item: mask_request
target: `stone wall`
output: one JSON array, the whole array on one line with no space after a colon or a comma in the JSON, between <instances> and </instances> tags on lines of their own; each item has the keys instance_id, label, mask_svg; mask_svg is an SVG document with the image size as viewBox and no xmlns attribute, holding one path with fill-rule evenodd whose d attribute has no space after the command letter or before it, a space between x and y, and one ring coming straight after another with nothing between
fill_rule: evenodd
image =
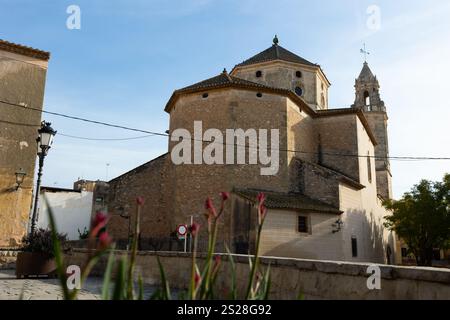
<instances>
[{"instance_id":1,"label":"stone wall","mask_svg":"<svg viewBox=\"0 0 450 320\"><path fill-rule=\"evenodd\" d=\"M41 118L41 112L34 111L0 102L0 112L1 116L0 123L0 246L17 246L25 233L32 201L33 181L36 157L36 144L37 130L40 126ZM15 104L19 104L41 110L43 101L48 58L41 59L32 57L37 54L35 50L7 43L0 40L2 47L0 51L0 100ZM16 179L15 174L21 167L27 174L20 189L16 190ZM31 52L31 56L27 56L27 52ZM21 52L26 54L19 54L14 52Z\"/></svg>"},{"instance_id":2,"label":"stone wall","mask_svg":"<svg viewBox=\"0 0 450 320\"><path fill-rule=\"evenodd\" d=\"M320 142L321 150L319 154L320 159L318 163L342 173L359 182L359 169L358 158L350 156L342 156L345 155L351 155L358 154L357 124L358 120L357 114L349 114L345 115L336 115L327 117L323 117L315 119L315 128Z\"/></svg>"},{"instance_id":3,"label":"stone wall","mask_svg":"<svg viewBox=\"0 0 450 320\"><path fill-rule=\"evenodd\" d=\"M381 290L369 290L366 285L368 276L367 269L370 264L362 263L333 262L329 261L266 257L261 259L261 266L266 267L270 264L272 281L269 298L274 299L297 299L300 293L307 299L406 299L410 300L421 299L450 299L450 269L445 269L418 267L405 267L380 265L381 275ZM171 252L139 252L136 260L137 268L143 274L145 283L160 284L159 268L155 257L159 256L169 282L173 288L186 288L189 280L191 258L189 254ZM237 283L241 293L244 290L248 273L248 255L233 255L236 265ZM216 292L227 293L229 288L230 278L229 264L224 255L222 269L218 279ZM87 250L78 249L65 256L67 265L73 264L82 266L86 259ZM106 257L98 264L93 273L102 276L106 262ZM120 256L127 253L122 251L116 256Z\"/></svg>"},{"instance_id":4,"label":"stone wall","mask_svg":"<svg viewBox=\"0 0 450 320\"><path fill-rule=\"evenodd\" d=\"M231 74L235 76L243 79L277 88L282 88L294 91L297 86L301 87L303 91L302 97L309 106L314 109L328 109L328 92L329 84L319 67L309 66L283 61L270 61L246 66L239 66L234 69ZM256 71L261 71L261 77L256 77ZM301 71L301 77L297 77L296 72Z\"/></svg>"},{"instance_id":5,"label":"stone wall","mask_svg":"<svg viewBox=\"0 0 450 320\"><path fill-rule=\"evenodd\" d=\"M375 147L375 155L377 158L375 162L377 181L377 191L383 198L387 199L392 198L392 185L389 159L385 158L389 156L388 136L387 129L387 114L384 112L377 112L373 111L371 112L365 112L364 114L376 139L378 144Z\"/></svg>"},{"instance_id":6,"label":"stone wall","mask_svg":"<svg viewBox=\"0 0 450 320\"><path fill-rule=\"evenodd\" d=\"M108 210L110 214L110 220L108 224L108 230L115 239L128 239L128 231L129 221L121 216L131 216L130 226L134 226L136 210L136 197L140 196L145 199L141 215L141 232L144 237L163 237L168 236L175 228L173 221L173 217L170 213L172 203L168 199L172 192L171 189L167 189L170 182L168 168L171 164L169 154L165 154L128 172L110 181L108 206Z\"/></svg>"}]
</instances>

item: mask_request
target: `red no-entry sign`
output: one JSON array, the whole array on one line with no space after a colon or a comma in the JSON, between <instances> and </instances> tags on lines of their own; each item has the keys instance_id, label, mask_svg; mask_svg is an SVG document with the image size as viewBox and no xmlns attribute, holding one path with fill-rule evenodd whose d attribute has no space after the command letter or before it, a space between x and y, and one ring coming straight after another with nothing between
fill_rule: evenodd
<instances>
[{"instance_id":1,"label":"red no-entry sign","mask_svg":"<svg viewBox=\"0 0 450 320\"><path fill-rule=\"evenodd\" d=\"M177 229L177 233L180 238L184 238L186 235L188 230L187 225L183 224L179 224L181 225L178 225L176 231Z\"/></svg>"}]
</instances>

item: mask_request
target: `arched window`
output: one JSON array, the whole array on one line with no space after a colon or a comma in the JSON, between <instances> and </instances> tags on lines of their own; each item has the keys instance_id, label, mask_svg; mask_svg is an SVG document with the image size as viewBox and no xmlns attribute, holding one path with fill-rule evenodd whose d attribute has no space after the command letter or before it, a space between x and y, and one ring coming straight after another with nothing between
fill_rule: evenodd
<instances>
[{"instance_id":1,"label":"arched window","mask_svg":"<svg viewBox=\"0 0 450 320\"><path fill-rule=\"evenodd\" d=\"M370 106L370 96L368 91L365 91L364 94L364 101L366 106Z\"/></svg>"},{"instance_id":2,"label":"arched window","mask_svg":"<svg viewBox=\"0 0 450 320\"><path fill-rule=\"evenodd\" d=\"M300 71L296 71L296 76L297 78L301 78L302 76L302 72Z\"/></svg>"},{"instance_id":3,"label":"arched window","mask_svg":"<svg viewBox=\"0 0 450 320\"><path fill-rule=\"evenodd\" d=\"M258 77L258 78L262 76L262 71L261 72L260 70L256 71L256 75L255 73L256 77Z\"/></svg>"},{"instance_id":4,"label":"arched window","mask_svg":"<svg viewBox=\"0 0 450 320\"><path fill-rule=\"evenodd\" d=\"M370 154L371 153L367 152L367 164L368 176L368 180L370 184L372 181L372 176L371 161Z\"/></svg>"}]
</instances>

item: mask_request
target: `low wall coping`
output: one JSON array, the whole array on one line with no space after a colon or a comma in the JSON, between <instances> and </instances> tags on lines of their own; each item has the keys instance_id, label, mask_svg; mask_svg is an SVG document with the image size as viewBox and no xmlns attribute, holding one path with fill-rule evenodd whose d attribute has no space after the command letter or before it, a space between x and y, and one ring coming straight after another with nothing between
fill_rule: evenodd
<instances>
[{"instance_id":1,"label":"low wall coping","mask_svg":"<svg viewBox=\"0 0 450 320\"><path fill-rule=\"evenodd\" d=\"M385 279L406 279L442 283L450 285L450 269L430 267L388 265L366 262L356 262L336 261L290 258L281 257L263 256L260 260L261 265L269 265L279 267L295 268L299 270L311 271L315 271L332 274L340 274L354 276L368 277L367 268L372 265L379 266L381 271L381 277ZM191 257L191 253L167 251L138 251L137 256L144 256L177 257L184 258ZM231 254L235 262L248 264L249 255L237 254ZM89 253L89 249L74 248L71 253ZM222 256L224 260L228 260L229 254L223 253L216 254ZM198 253L197 258L206 258L207 253ZM128 254L127 250L114 250L120 254Z\"/></svg>"}]
</instances>

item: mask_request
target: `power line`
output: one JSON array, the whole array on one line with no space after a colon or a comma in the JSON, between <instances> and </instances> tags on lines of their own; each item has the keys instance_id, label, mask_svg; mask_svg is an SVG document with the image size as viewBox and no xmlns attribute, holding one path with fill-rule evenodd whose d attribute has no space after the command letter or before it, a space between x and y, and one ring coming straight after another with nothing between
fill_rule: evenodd
<instances>
[{"instance_id":1,"label":"power line","mask_svg":"<svg viewBox=\"0 0 450 320\"><path fill-rule=\"evenodd\" d=\"M159 136L170 137L170 134L151 131L114 124L100 121L92 120L75 116L54 112L39 109L20 104L13 103L6 101L0 100L0 103L15 107L19 107L28 110L35 111L79 121L126 130L137 132L147 133L147 136L117 139L109 139L93 138L73 136L60 134L63 136L79 139L88 140L109 141L127 140L138 139L153 136ZM338 153L304 151L288 149L276 149L280 152L285 152L309 154L344 157L374 158L380 160L385 159L405 161L444 160L450 160L450 157L430 157L408 156L391 156L385 157L366 155ZM259 150L259 147L254 148L247 145L240 145L236 143L231 144L223 143L219 144L233 146L242 147L248 149L254 149ZM190 140L210 143L217 143L214 141L208 141L201 139L190 138L192 139ZM266 148L266 152L272 148Z\"/></svg>"},{"instance_id":2,"label":"power line","mask_svg":"<svg viewBox=\"0 0 450 320\"><path fill-rule=\"evenodd\" d=\"M139 129L128 127L121 125L113 124L100 121L92 120L84 118L68 115L60 113L43 110L35 108L20 104L13 103L6 101L0 100L1 103L11 106L18 107L28 110L39 112L71 119L91 123L106 126L127 130L132 131L145 133L153 135L164 136L168 136L168 134Z\"/></svg>"},{"instance_id":3,"label":"power line","mask_svg":"<svg viewBox=\"0 0 450 320\"><path fill-rule=\"evenodd\" d=\"M140 136L125 138L97 138L85 137L70 135L65 134L58 132L58 135L70 138L83 140L96 141L124 141L133 140L151 137L155 136L154 134L144 135L145 136Z\"/></svg>"}]
</instances>

